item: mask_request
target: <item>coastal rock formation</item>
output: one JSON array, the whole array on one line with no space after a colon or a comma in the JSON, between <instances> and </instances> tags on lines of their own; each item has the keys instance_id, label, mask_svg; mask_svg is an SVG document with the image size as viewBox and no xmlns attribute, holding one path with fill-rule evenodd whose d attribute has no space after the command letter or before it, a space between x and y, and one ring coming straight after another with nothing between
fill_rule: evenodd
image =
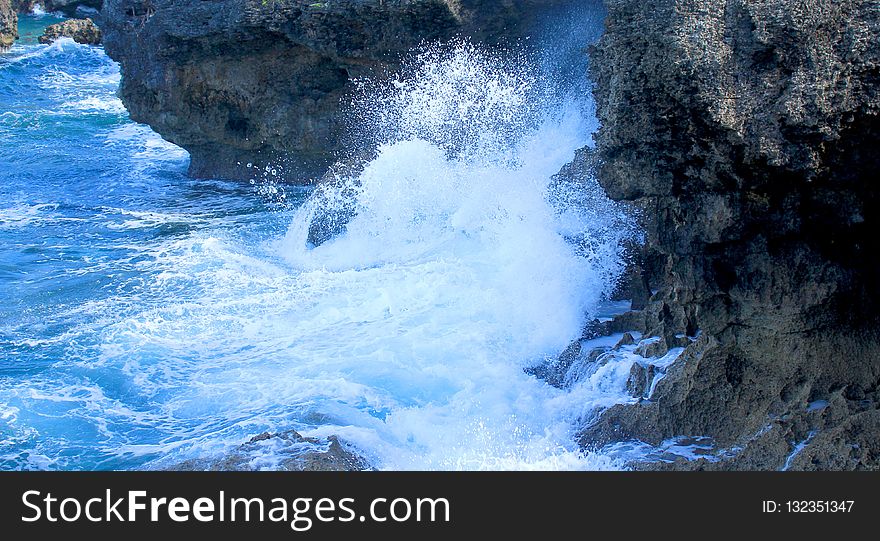
<instances>
[{"instance_id":1,"label":"coastal rock formation","mask_svg":"<svg viewBox=\"0 0 880 541\"><path fill-rule=\"evenodd\" d=\"M70 19L47 27L42 35L38 38L40 43L49 44L62 37L70 37L77 43L89 45L97 45L101 43L101 32L91 19L87 18L85 19Z\"/></svg>"},{"instance_id":2,"label":"coastal rock formation","mask_svg":"<svg viewBox=\"0 0 880 541\"><path fill-rule=\"evenodd\" d=\"M35 6L39 4L38 0L8 0L14 10L19 13L28 13L32 11ZM0 1L1 6L4 2Z\"/></svg>"},{"instance_id":3,"label":"coastal rock formation","mask_svg":"<svg viewBox=\"0 0 880 541\"><path fill-rule=\"evenodd\" d=\"M630 202L641 210L647 235L646 258L655 261L656 292L643 312L626 316L632 327L658 342L656 355L690 338L685 350L656 383L649 398L611 408L582 432L582 443L590 448L621 440L639 440L657 447L686 438L713 442L708 457L695 460L658 460L638 467L776 469L880 469L880 295L879 185L880 101L880 8L870 0L609 0L606 33L591 55L600 128L597 138L601 183L614 200ZM633 389L643 391L642 372L633 375Z\"/></svg>"},{"instance_id":4,"label":"coastal rock formation","mask_svg":"<svg viewBox=\"0 0 880 541\"><path fill-rule=\"evenodd\" d=\"M250 179L270 164L284 180L307 181L321 175L336 159L346 129L339 109L353 88L352 79L396 69L403 55L423 41L441 40L460 34L478 41L496 43L526 34L541 10L564 0L508 0L501 2L482 0L340 0L326 3L301 0L224 0L194 3L181 0L106 0L103 13L106 51L122 65L121 96L133 119L150 125L164 137L190 151L190 172L193 176Z\"/></svg>"},{"instance_id":5,"label":"coastal rock formation","mask_svg":"<svg viewBox=\"0 0 880 541\"><path fill-rule=\"evenodd\" d=\"M8 2L15 11L20 13L25 12L30 12L33 8L33 6L37 3L36 0L9 0ZM7 2L0 1L0 6Z\"/></svg>"},{"instance_id":6,"label":"coastal rock formation","mask_svg":"<svg viewBox=\"0 0 880 541\"><path fill-rule=\"evenodd\" d=\"M0 53L10 47L18 37L17 26L17 16L11 5L10 0L0 0Z\"/></svg>"}]
</instances>

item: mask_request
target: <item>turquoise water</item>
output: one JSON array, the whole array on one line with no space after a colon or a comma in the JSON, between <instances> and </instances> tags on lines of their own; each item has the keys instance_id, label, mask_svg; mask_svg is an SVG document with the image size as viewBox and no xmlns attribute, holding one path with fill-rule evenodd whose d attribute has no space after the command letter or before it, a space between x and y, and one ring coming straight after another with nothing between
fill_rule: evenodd
<instances>
[{"instance_id":1,"label":"turquoise water","mask_svg":"<svg viewBox=\"0 0 880 541\"><path fill-rule=\"evenodd\" d=\"M157 262L164 247L203 231L233 239L242 246L255 245L285 230L290 219L281 212L271 212L272 202L257 195L251 186L228 182L189 180L185 175L188 157L184 151L160 139L147 127L132 123L117 96L119 69L99 48L82 46L66 40L51 46L37 45L36 36L57 18L25 16L21 18L21 39L10 52L0 56L0 217L0 468L52 467L126 468L143 461L105 450L132 441L159 441L162 434L144 435L141 426L118 426L113 414L93 415L89 408L148 408L149 399L131 396L131 380L120 366L96 367L95 362L105 356L107 324L167 302L168 290L148 286L167 269ZM182 286L178 298L189 294Z\"/></svg>"},{"instance_id":2,"label":"turquoise water","mask_svg":"<svg viewBox=\"0 0 880 541\"><path fill-rule=\"evenodd\" d=\"M618 238L608 234L612 211L597 193L550 193L552 176L588 141L596 123L579 109L533 106L535 73L506 69L498 60L465 46L416 60L413 78L368 101L374 112L400 130L350 186L358 214L341 237L312 249L304 238L315 206L307 189L187 178L188 154L131 120L116 95L120 69L100 49L63 40L49 46L35 44L34 35L50 18L22 17L23 40L0 58L0 469L162 469L191 458L219 456L261 432L295 429L314 438L339 435L379 469L588 469L616 467L610 458L584 453L575 445L574 427L601 407L629 399L624 388L631 364L610 365L564 391L527 376L523 369L557 356L579 333L586 318L600 315L603 298L621 267ZM265 448L251 465L271 469L291 449ZM449 156L445 142L460 141L464 132L473 146L460 156Z\"/></svg>"}]
</instances>

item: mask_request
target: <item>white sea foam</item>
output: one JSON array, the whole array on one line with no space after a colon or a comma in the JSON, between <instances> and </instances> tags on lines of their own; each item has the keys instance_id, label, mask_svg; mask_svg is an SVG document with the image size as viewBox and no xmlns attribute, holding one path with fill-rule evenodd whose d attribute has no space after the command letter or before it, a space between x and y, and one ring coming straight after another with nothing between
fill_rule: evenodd
<instances>
[{"instance_id":1,"label":"white sea foam","mask_svg":"<svg viewBox=\"0 0 880 541\"><path fill-rule=\"evenodd\" d=\"M41 46L23 45L16 43L10 47L7 55L3 58L3 62L0 65L0 69L4 69L8 66L12 66L32 59L50 55L60 50L61 44L55 45Z\"/></svg>"},{"instance_id":2,"label":"white sea foam","mask_svg":"<svg viewBox=\"0 0 880 541\"><path fill-rule=\"evenodd\" d=\"M108 222L106 226L111 229L150 229L165 225L176 225L195 226L205 224L211 216L206 213L175 213L148 211L140 211L125 209L103 207L101 211L107 214L122 215L130 218L123 221Z\"/></svg>"},{"instance_id":3,"label":"white sea foam","mask_svg":"<svg viewBox=\"0 0 880 541\"><path fill-rule=\"evenodd\" d=\"M619 266L617 238L595 238L604 257L583 257L563 233L568 223L548 201L553 176L585 141L584 124L576 107L535 105L537 79L531 71L506 71L496 59L463 44L448 52L429 52L417 61L414 70L369 103L367 118L377 119L376 129L386 141L358 178L341 179L337 197L317 198L298 213L282 248L285 258L320 282L327 299L346 298L346 304L333 306L336 328L356 323L365 327L357 339L369 336L373 345L361 344L351 352L344 343L337 354L355 362L359 355L383 372L396 366L436 392L409 407L396 407L385 417L380 432L394 443L380 452L383 465L395 468L530 468L556 464L597 466L572 446L568 397L525 375L521 368L560 351L579 331L585 314L594 309ZM326 199L352 205L356 213L341 236L314 249L305 240L309 222ZM580 216L584 236L609 216ZM355 433L349 437L368 447L374 446Z\"/></svg>"},{"instance_id":4,"label":"white sea foam","mask_svg":"<svg viewBox=\"0 0 880 541\"><path fill-rule=\"evenodd\" d=\"M100 136L105 138L105 146L128 145L134 146L137 150L132 156L138 161L149 162L181 162L188 159L188 153L180 147L163 139L147 125L130 123L116 128Z\"/></svg>"},{"instance_id":5,"label":"white sea foam","mask_svg":"<svg viewBox=\"0 0 880 541\"><path fill-rule=\"evenodd\" d=\"M13 380L0 391L0 402L13 409L17 426L35 426L54 435L26 453L1 458L19 467L68 467L75 462L68 451L86 440L99 466L124 467L165 456L153 466L224 452L262 431L296 429L308 436L338 435L350 442L377 467L391 469L610 469L619 465L609 457L581 452L573 438L574 423L597 408L628 399L622 389L631 364L616 363L568 390L556 389L522 370L557 355L580 333L585 317L599 315L598 304L621 268L619 242L625 233L610 226L622 220L593 183L559 183L551 177L589 140L590 120L575 103L546 101L540 74L520 61L510 65L461 43L450 50L432 51L413 61L406 76L360 101L365 140L381 142L376 155L355 178L343 178L326 192L357 211L343 233L314 249L307 241L309 223L319 210L317 197L295 212L287 234L264 243L200 212L132 211L107 207L98 210L119 232L183 223L195 226L185 234L116 245L132 253L98 269L114 279L86 302L60 307L51 316L79 321L58 341L33 346L64 351L55 361L60 375ZM106 147L131 146L148 163L185 156L142 127L131 125L102 134ZM273 464L270 447L257 466ZM58 74L51 84L71 82ZM18 337L14 347L31 347Z\"/></svg>"},{"instance_id":6,"label":"white sea foam","mask_svg":"<svg viewBox=\"0 0 880 541\"><path fill-rule=\"evenodd\" d=\"M0 230L5 229L17 229L49 223L55 223L61 221L71 221L76 219L63 216L57 212L58 204L52 203L35 203L11 202L12 205L4 208L0 208Z\"/></svg>"},{"instance_id":7,"label":"white sea foam","mask_svg":"<svg viewBox=\"0 0 880 541\"><path fill-rule=\"evenodd\" d=\"M126 110L121 100L114 97L106 97L90 96L82 99L64 102L61 107L65 109L72 109L81 113L97 112L102 113L111 113L120 114L125 113Z\"/></svg>"}]
</instances>

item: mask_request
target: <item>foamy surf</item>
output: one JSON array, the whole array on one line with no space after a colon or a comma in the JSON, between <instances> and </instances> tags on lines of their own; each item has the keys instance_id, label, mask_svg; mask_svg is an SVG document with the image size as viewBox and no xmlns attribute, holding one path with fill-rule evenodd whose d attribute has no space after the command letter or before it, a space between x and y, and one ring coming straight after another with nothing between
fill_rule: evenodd
<instances>
[{"instance_id":1,"label":"foamy surf","mask_svg":"<svg viewBox=\"0 0 880 541\"><path fill-rule=\"evenodd\" d=\"M376 156L356 177L337 179L298 211L280 252L293 266L320 278L329 295L350 301L336 313L335 327L357 324L364 336L380 338L357 353L338 351L368 376L394 369L413 372L394 385L406 385L405 379L431 374L421 385L437 391L411 407L393 407L373 431L337 429L362 448L372 451L379 465L393 469L469 469L596 468L611 463L581 453L571 440L572 412L562 393L524 374L523 368L559 353L579 332L586 316L594 312L620 268L620 237L595 238L607 257L592 259L581 256L569 239L573 208L561 209L550 204L553 177L590 135L580 109L573 103L541 101L540 77L519 61L515 71L506 71L500 60L463 43L449 49L428 51L415 60L404 77L383 88L364 85L371 93L357 101L369 134L382 141ZM353 215L338 236L315 248L308 241L309 223L321 212L320 205L344 205ZM609 217L579 215L580 235L589 235L590 226Z\"/></svg>"},{"instance_id":2,"label":"foamy surf","mask_svg":"<svg viewBox=\"0 0 880 541\"><path fill-rule=\"evenodd\" d=\"M100 52L63 42L15 65L23 90L9 98L16 112L37 119L0 137L35 144L17 149L18 175L3 178L4 207L2 287L0 346L7 359L0 381L0 468L164 468L192 459L221 456L260 433L296 430L308 437L340 436L378 469L606 469L618 467L611 457L581 452L571 434L579 419L626 397L622 363L567 389L553 388L523 370L558 355L580 332L586 318L601 315L601 303L621 268L620 242L627 234L616 209L593 183L554 181L554 176L589 140L594 125L589 105L554 95L544 72L520 58L509 60L464 44L428 50L410 60L405 76L387 84L369 82L353 105L364 145L377 143L375 156L307 202L304 190L284 188L284 206L276 205L279 190L184 178L185 153L119 115L112 104L118 69ZM351 210L345 224L319 247L309 242L309 225L329 199ZM48 103L29 103L28 87L45 90ZM280 457L260 456L260 468L277 464Z\"/></svg>"}]
</instances>

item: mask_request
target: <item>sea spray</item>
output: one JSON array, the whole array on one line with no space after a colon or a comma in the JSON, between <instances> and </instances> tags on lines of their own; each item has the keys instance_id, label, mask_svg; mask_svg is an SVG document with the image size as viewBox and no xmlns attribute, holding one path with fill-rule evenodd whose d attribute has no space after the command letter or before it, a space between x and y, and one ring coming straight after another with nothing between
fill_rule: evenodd
<instances>
[{"instance_id":1,"label":"sea spray","mask_svg":"<svg viewBox=\"0 0 880 541\"><path fill-rule=\"evenodd\" d=\"M524 368L554 357L576 337L620 268L617 215L590 178L573 181L553 176L588 141L593 121L576 100L547 99L543 73L524 62L507 63L495 55L462 44L414 59L407 76L374 95L373 110L386 113L385 122L361 108L361 124L375 133L376 153L327 185L350 210L342 228L315 248L307 235L318 197L304 205L305 190L286 187L288 208L267 205L250 185L185 178L185 154L108 107L95 107L94 96L114 105L117 72L100 50L65 42L54 46L22 45L14 60L0 67L11 82L0 94L9 115L0 119L1 152L15 167L0 171L2 256L0 308L0 468L83 469L165 468L188 460L221 457L258 434L294 429L311 438L338 434L380 469L562 469L614 467L609 458L581 453L571 436L573 423L597 409L628 398L623 388L630 365L609 366L562 391L526 374ZM272 467L284 457L260 456L251 467ZM446 84L469 83L464 92L437 93ZM419 103L432 106L438 115L425 115Z\"/></svg>"},{"instance_id":2,"label":"sea spray","mask_svg":"<svg viewBox=\"0 0 880 541\"><path fill-rule=\"evenodd\" d=\"M539 72L520 58L510 64L465 42L423 51L387 84L364 83L355 104L362 130L379 143L374 157L358 173L329 180L297 213L280 251L294 267L322 275L330 284L339 281L369 289L380 275L384 278L383 298L385 325L409 327L418 320L419 334L403 329L393 341L418 340L386 360L452 378L443 384L447 398L386 415L384 430L422 451L396 452L378 459L386 467L511 467L546 466L563 455L577 455L566 434L574 421L541 401L554 392L522 374L522 368L559 352L578 334L585 318L609 290L621 268L621 242L630 232L623 225L625 217L589 178L574 182L553 178L590 136L590 120L583 117L583 103L550 98ZM329 215L337 221L335 234L316 247L308 236L310 224ZM535 456L532 439L551 451ZM430 353L411 348L430 342ZM520 401L538 409L520 410Z\"/></svg>"}]
</instances>

